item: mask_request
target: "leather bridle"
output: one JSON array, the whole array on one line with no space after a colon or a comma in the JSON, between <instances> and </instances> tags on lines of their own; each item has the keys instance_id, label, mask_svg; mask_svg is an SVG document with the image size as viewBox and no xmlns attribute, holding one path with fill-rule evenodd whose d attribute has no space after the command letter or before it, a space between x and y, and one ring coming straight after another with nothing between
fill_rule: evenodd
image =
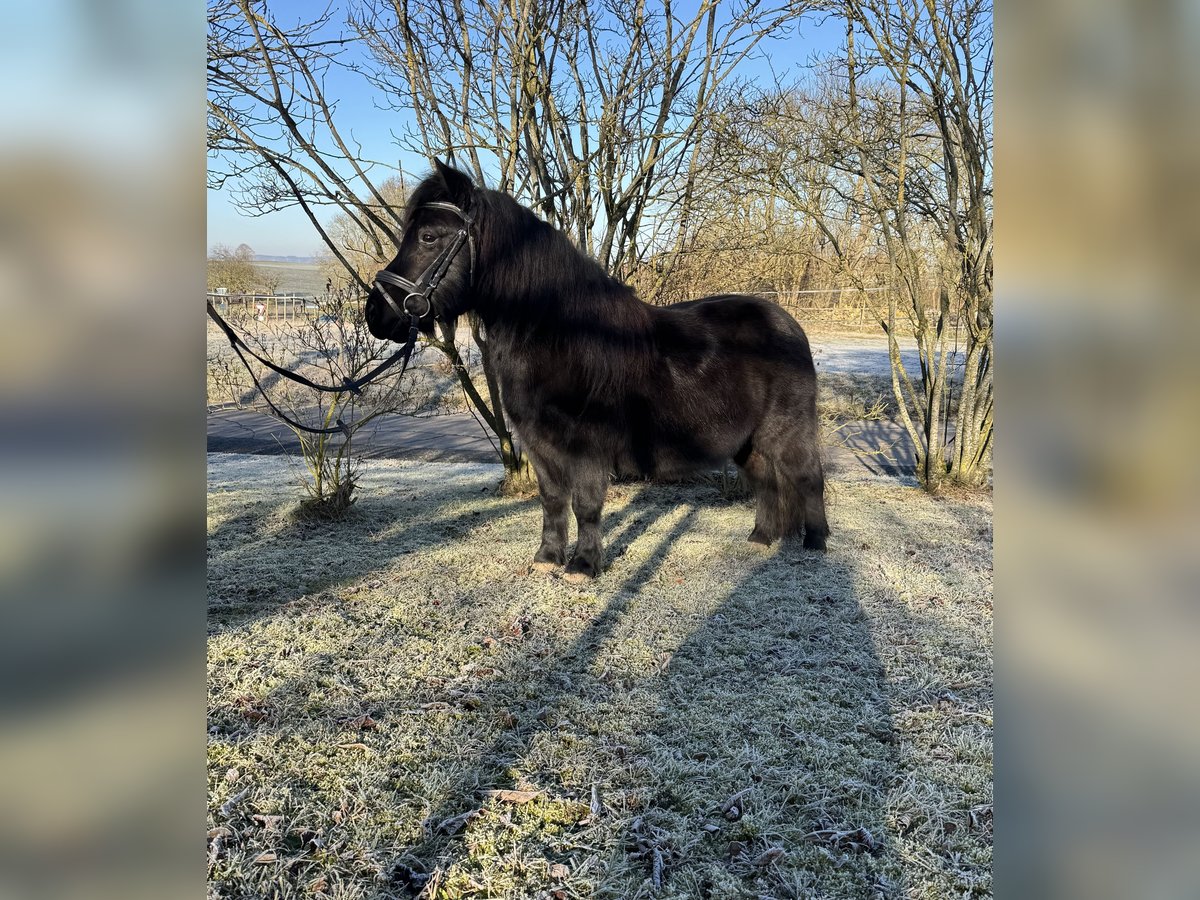
<instances>
[{"instance_id":1,"label":"leather bridle","mask_svg":"<svg viewBox=\"0 0 1200 900\"><path fill-rule=\"evenodd\" d=\"M470 248L469 284L473 284L476 256L474 239L471 233L474 222L461 208L447 202L429 202L416 209L439 209L455 213L464 223L447 246L414 283L385 270L377 272L374 283L385 300L398 316L392 339L401 342L397 336L407 326L407 335L398 351L359 379L344 379L340 385L321 385L275 363L251 348L218 313L210 300L207 304L207 313L224 332L273 414L296 430L319 435L342 433L349 441L352 429L338 417L335 427L312 428L291 418L274 404L247 360L248 355L281 376L319 392L360 394L363 389L396 364L401 363L400 377L406 371L417 341L419 321L432 310L432 296L447 272L454 258L465 244ZM401 304L397 304L385 285L400 287L406 294ZM421 312L409 308L409 301L414 298L425 302Z\"/></svg>"},{"instance_id":2,"label":"leather bridle","mask_svg":"<svg viewBox=\"0 0 1200 900\"><path fill-rule=\"evenodd\" d=\"M432 297L456 256L465 244L469 250L469 283L473 283L476 260L476 248L472 230L475 222L459 206L446 202L435 201L420 205L413 212L424 209L434 209L452 212L462 220L462 225L439 255L421 274L415 282L386 270L379 271L375 277L374 284L383 298L397 315L399 324L405 322L408 316L417 321L432 311ZM388 289L389 284L404 291L403 300L398 304ZM410 301L416 300L416 304L410 307Z\"/></svg>"}]
</instances>

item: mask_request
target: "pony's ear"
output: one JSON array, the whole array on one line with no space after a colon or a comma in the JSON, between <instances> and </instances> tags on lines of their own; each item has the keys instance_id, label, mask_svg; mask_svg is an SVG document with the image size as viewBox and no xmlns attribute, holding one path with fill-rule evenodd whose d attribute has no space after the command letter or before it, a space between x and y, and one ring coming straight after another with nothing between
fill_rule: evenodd
<instances>
[{"instance_id":1,"label":"pony's ear","mask_svg":"<svg viewBox=\"0 0 1200 900\"><path fill-rule=\"evenodd\" d=\"M435 158L435 168L445 185L452 202L465 211L472 205L475 190L475 186L470 177L466 174L450 166Z\"/></svg>"}]
</instances>

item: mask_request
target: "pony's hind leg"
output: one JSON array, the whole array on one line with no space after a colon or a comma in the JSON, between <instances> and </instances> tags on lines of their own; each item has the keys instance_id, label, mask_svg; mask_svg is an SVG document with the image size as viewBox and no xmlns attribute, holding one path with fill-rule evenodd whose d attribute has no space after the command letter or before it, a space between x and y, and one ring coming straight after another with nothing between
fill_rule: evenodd
<instances>
[{"instance_id":1,"label":"pony's hind leg","mask_svg":"<svg viewBox=\"0 0 1200 900\"><path fill-rule=\"evenodd\" d=\"M790 419L769 421L755 433L753 449L743 466L755 487L758 504L755 526L750 541L767 544L779 537L804 535L804 547L824 550L829 530L825 514L823 474L813 412L812 427L807 427Z\"/></svg>"},{"instance_id":2,"label":"pony's hind leg","mask_svg":"<svg viewBox=\"0 0 1200 900\"><path fill-rule=\"evenodd\" d=\"M602 509L607 490L608 476L604 469L588 469L578 472L572 484L572 502L578 526L578 537L575 551L567 567L564 577L572 581L578 581L599 576L603 569L603 551L600 527Z\"/></svg>"},{"instance_id":3,"label":"pony's hind leg","mask_svg":"<svg viewBox=\"0 0 1200 900\"><path fill-rule=\"evenodd\" d=\"M780 510L780 494L775 464L772 459L755 448L749 448L735 456L735 462L747 476L754 490L756 502L756 512L754 528L748 537L749 542L768 546L781 535Z\"/></svg>"},{"instance_id":4,"label":"pony's hind leg","mask_svg":"<svg viewBox=\"0 0 1200 900\"><path fill-rule=\"evenodd\" d=\"M806 453L801 453L793 474L797 496L803 507L804 540L803 545L807 549L825 550L829 529L826 517L824 494L824 481L822 467L819 455L815 448L805 448Z\"/></svg>"}]
</instances>

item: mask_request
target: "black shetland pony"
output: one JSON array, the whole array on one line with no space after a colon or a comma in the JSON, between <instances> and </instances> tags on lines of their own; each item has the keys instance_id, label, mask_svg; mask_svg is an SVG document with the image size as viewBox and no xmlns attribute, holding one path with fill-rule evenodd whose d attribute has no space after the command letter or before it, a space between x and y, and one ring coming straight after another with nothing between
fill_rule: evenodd
<instances>
[{"instance_id":1,"label":"black shetland pony","mask_svg":"<svg viewBox=\"0 0 1200 900\"><path fill-rule=\"evenodd\" d=\"M406 330L400 310L420 316L420 329L431 333L435 317L448 322L473 309L486 326L503 405L525 446L538 478L545 520L534 566L543 570L566 564L567 577L598 576L603 566L600 520L610 473L673 477L721 466L731 458L748 477L756 492L757 514L749 540L766 545L783 536L804 534L804 547L824 550L828 533L818 438L816 374L806 334L779 306L752 296L720 295L663 307L649 306L575 247L563 234L502 193L477 188L468 176L439 162L435 171L414 190L405 213L406 226L398 255L379 276L366 304L366 319L375 337L398 339ZM578 544L567 563L568 506L578 519Z\"/></svg>"}]
</instances>

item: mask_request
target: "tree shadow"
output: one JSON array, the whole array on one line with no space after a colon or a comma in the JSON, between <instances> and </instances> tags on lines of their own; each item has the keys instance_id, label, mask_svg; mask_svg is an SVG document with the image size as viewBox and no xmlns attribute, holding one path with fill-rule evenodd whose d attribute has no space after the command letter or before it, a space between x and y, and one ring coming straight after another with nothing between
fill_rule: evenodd
<instances>
[{"instance_id":1,"label":"tree shadow","mask_svg":"<svg viewBox=\"0 0 1200 900\"><path fill-rule=\"evenodd\" d=\"M538 507L537 497L511 498L490 494L486 500L454 512L464 499L460 490L444 493L444 502L434 505L400 507L404 517L399 519L394 499L364 496L341 521L299 521L293 514L297 502L291 498L272 498L246 504L247 508L222 520L208 535L209 582L208 586L210 631L239 628L310 595L327 594L378 575L404 557L425 550L448 548L461 541L474 539L475 532L508 515ZM609 560L620 555L656 521L661 512L653 501L640 503L636 502L605 513L603 528L609 544ZM329 536L354 542L355 555L332 557L326 552ZM530 558L537 546L536 532L530 531Z\"/></svg>"},{"instance_id":2,"label":"tree shadow","mask_svg":"<svg viewBox=\"0 0 1200 900\"><path fill-rule=\"evenodd\" d=\"M297 520L293 514L295 499L255 501L251 508L226 519L209 533L209 632L241 628L309 595L326 595L381 574L404 557L418 551L452 546L477 530L536 501L492 496L485 502L453 513L454 499L435 506L410 507L398 526L395 500L363 496L345 518L334 522L308 522ZM331 545L339 546L349 537L357 550L352 556L331 552Z\"/></svg>"},{"instance_id":3,"label":"tree shadow","mask_svg":"<svg viewBox=\"0 0 1200 900\"><path fill-rule=\"evenodd\" d=\"M916 468L915 450L909 437L901 428L899 432L876 420L858 420L847 424L838 431L838 442L846 449L854 453L869 472L878 475L897 476L912 475Z\"/></svg>"}]
</instances>

